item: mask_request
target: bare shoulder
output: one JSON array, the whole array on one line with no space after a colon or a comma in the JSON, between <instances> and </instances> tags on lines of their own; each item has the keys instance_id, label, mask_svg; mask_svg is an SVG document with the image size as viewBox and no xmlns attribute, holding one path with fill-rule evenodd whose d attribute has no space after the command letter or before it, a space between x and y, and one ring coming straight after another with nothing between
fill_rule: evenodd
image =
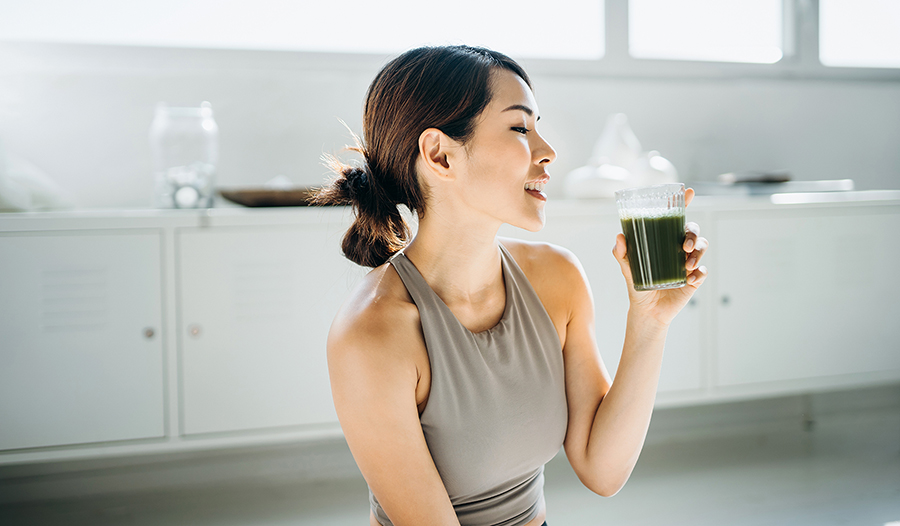
<instances>
[{"instance_id":1,"label":"bare shoulder","mask_svg":"<svg viewBox=\"0 0 900 526\"><path fill-rule=\"evenodd\" d=\"M386 366L391 364L410 363L424 347L418 310L396 271L388 262L370 271L354 289L337 314L329 332L327 349L330 369L334 363L341 363L348 359L361 365L376 363Z\"/></svg>"},{"instance_id":2,"label":"bare shoulder","mask_svg":"<svg viewBox=\"0 0 900 526\"><path fill-rule=\"evenodd\" d=\"M584 298L590 299L589 285L581 264L575 255L569 250L557 245L541 242L532 242L509 238L500 238L500 242L504 245L516 261L540 299L544 307L557 329L560 341L564 346L567 339L567 326L577 312L584 309Z\"/></svg>"},{"instance_id":3,"label":"bare shoulder","mask_svg":"<svg viewBox=\"0 0 900 526\"><path fill-rule=\"evenodd\" d=\"M582 273L581 263L571 251L558 245L544 242L534 242L511 238L499 238L500 242L506 247L533 286L538 282L546 282L561 285L574 280L579 280Z\"/></svg>"}]
</instances>

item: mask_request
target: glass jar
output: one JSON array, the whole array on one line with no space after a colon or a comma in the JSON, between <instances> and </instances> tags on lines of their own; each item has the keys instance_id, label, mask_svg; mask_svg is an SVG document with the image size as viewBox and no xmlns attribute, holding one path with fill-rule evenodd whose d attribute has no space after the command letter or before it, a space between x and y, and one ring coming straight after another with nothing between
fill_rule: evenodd
<instances>
[{"instance_id":1,"label":"glass jar","mask_svg":"<svg viewBox=\"0 0 900 526\"><path fill-rule=\"evenodd\" d=\"M216 165L218 158L218 130L210 103L205 101L198 107L170 107L163 103L157 104L149 135L155 170L155 185L153 205L158 208L207 208L213 205Z\"/></svg>"}]
</instances>

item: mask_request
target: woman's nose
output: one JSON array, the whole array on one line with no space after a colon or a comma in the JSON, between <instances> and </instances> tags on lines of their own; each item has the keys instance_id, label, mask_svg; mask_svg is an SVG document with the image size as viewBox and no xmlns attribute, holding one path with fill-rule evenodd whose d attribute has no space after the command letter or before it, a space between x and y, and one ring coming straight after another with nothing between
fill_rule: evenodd
<instances>
[{"instance_id":1,"label":"woman's nose","mask_svg":"<svg viewBox=\"0 0 900 526\"><path fill-rule=\"evenodd\" d=\"M556 158L557 154L553 148L547 141L540 137L541 144L535 151L535 157L540 160L536 163L540 165L552 163Z\"/></svg>"}]
</instances>

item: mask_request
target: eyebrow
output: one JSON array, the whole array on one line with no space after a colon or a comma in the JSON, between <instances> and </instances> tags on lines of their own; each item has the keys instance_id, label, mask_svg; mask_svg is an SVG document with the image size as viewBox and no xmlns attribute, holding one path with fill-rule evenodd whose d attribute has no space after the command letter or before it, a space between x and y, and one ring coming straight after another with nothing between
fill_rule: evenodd
<instances>
[{"instance_id":1,"label":"eyebrow","mask_svg":"<svg viewBox=\"0 0 900 526\"><path fill-rule=\"evenodd\" d=\"M532 109L525 105L519 104L514 104L501 111L504 112L514 110L519 110L524 112L528 115L531 116L535 115ZM540 116L538 116L536 120L540 120Z\"/></svg>"}]
</instances>

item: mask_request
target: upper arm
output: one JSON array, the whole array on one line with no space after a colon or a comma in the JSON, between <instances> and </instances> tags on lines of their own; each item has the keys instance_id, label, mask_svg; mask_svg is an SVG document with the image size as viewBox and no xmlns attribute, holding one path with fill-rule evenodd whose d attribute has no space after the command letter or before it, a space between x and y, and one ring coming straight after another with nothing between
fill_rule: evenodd
<instances>
[{"instance_id":1,"label":"upper arm","mask_svg":"<svg viewBox=\"0 0 900 526\"><path fill-rule=\"evenodd\" d=\"M582 481L587 483L593 476L586 460L587 447L596 413L602 400L611 387L612 381L599 353L596 338L594 300L588 279L580 262L574 254L564 249L558 249L555 273L560 281L558 289L565 291L564 307L566 314L566 324L563 348L567 405L569 417L564 447L573 469Z\"/></svg>"},{"instance_id":2,"label":"upper arm","mask_svg":"<svg viewBox=\"0 0 900 526\"><path fill-rule=\"evenodd\" d=\"M415 393L419 375L415 363L411 358L410 346L424 345L420 331L407 329L390 317L364 311L352 320L337 318L328 339L328 365L335 408L351 452L370 488L394 524L398 526L420 524L459 525L454 510L426 444L419 419Z\"/></svg>"}]
</instances>

